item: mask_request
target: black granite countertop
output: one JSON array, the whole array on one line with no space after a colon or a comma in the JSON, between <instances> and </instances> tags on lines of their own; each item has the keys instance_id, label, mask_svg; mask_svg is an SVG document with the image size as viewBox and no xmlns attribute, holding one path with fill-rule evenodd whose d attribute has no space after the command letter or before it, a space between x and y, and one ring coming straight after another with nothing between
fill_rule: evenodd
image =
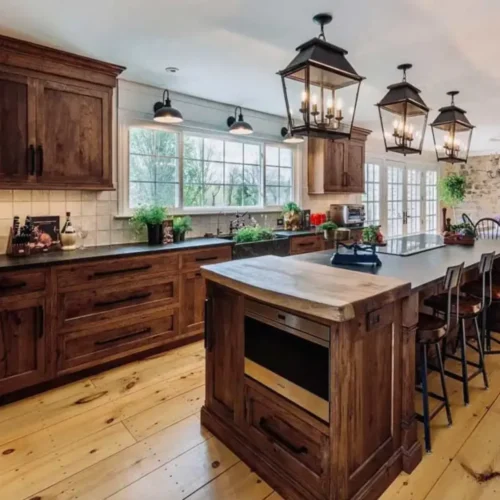
<instances>
[{"instance_id":1,"label":"black granite countertop","mask_svg":"<svg viewBox=\"0 0 500 500\"><path fill-rule=\"evenodd\" d=\"M354 271L374 274L387 277L391 277L411 282L412 291L416 292L434 283L440 282L444 277L447 268L464 262L466 269L472 269L479 264L481 254L494 251L499 253L498 258L500 258L500 240L479 240L471 247L456 245L451 245L426 251L415 255L403 256L384 254L378 254L383 266L378 267L354 265L350 266L334 266ZM293 256L285 258L301 260L328 266L332 266L330 260L333 254L332 250L318 252Z\"/></svg>"},{"instance_id":2,"label":"black granite countertop","mask_svg":"<svg viewBox=\"0 0 500 500\"><path fill-rule=\"evenodd\" d=\"M28 257L10 257L6 255L0 255L0 270L10 270L52 265L63 264L113 257L118 258L139 255L144 255L176 251L228 245L232 245L233 241L216 238L192 238L182 242L165 245L159 245L151 246L145 243L120 245L89 247L82 250L68 251L62 251L26 256Z\"/></svg>"},{"instance_id":3,"label":"black granite countertop","mask_svg":"<svg viewBox=\"0 0 500 500\"><path fill-rule=\"evenodd\" d=\"M279 230L273 231L276 233L275 234L289 238L294 237L313 235L317 234L317 233L316 229L312 229L308 230L299 230L295 231L287 230Z\"/></svg>"}]
</instances>

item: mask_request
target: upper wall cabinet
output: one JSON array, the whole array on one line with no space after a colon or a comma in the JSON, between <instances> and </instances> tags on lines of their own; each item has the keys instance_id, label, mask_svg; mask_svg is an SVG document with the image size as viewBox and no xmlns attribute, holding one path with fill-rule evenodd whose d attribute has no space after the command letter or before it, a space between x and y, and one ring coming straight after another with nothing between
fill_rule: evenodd
<instances>
[{"instance_id":1,"label":"upper wall cabinet","mask_svg":"<svg viewBox=\"0 0 500 500\"><path fill-rule=\"evenodd\" d=\"M116 85L116 78L125 68L78 56L5 37L0 37L0 189L112 189L112 135L113 89Z\"/></svg>"},{"instance_id":2,"label":"upper wall cabinet","mask_svg":"<svg viewBox=\"0 0 500 500\"><path fill-rule=\"evenodd\" d=\"M365 144L368 136L371 132L369 130L353 127L350 141L345 140L333 141L328 139L308 138L308 194L341 193L364 193L364 178Z\"/></svg>"}]
</instances>

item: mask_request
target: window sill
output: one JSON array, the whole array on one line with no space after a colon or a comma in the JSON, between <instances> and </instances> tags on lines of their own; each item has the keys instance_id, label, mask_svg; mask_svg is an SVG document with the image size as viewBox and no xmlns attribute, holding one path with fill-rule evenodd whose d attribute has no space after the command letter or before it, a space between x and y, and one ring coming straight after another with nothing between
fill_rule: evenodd
<instances>
[{"instance_id":1,"label":"window sill","mask_svg":"<svg viewBox=\"0 0 500 500\"><path fill-rule=\"evenodd\" d=\"M205 208L197 210L195 209L189 209L183 210L179 209L167 211L169 216L216 216L214 215L230 216L236 214L236 212L243 213L259 214L270 213L282 213L282 206L277 206L275 207L239 207L220 209L209 209ZM116 214L113 219L130 219L133 215L133 210L128 213Z\"/></svg>"}]
</instances>

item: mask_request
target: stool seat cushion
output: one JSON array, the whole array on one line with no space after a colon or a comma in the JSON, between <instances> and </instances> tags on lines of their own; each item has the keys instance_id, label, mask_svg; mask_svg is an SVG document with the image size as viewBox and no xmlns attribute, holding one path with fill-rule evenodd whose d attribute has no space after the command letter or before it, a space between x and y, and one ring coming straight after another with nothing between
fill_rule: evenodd
<instances>
[{"instance_id":1,"label":"stool seat cushion","mask_svg":"<svg viewBox=\"0 0 500 500\"><path fill-rule=\"evenodd\" d=\"M478 279L480 280L475 280L464 284L461 288L465 293L473 296L478 298L482 298L482 279ZM496 301L496 300L500 300L500 284L496 283L493 283L492 288L492 299ZM486 284L486 292L489 296L489 288Z\"/></svg>"},{"instance_id":2,"label":"stool seat cushion","mask_svg":"<svg viewBox=\"0 0 500 500\"><path fill-rule=\"evenodd\" d=\"M458 316L463 318L468 317L473 317L477 315L481 312L481 299L465 294L460 294L459 299L459 305ZM441 293L429 297L424 300L424 305L441 312L447 312L448 306L448 293ZM456 305L456 295L452 295L452 309L451 313L457 316Z\"/></svg>"},{"instance_id":3,"label":"stool seat cushion","mask_svg":"<svg viewBox=\"0 0 500 500\"><path fill-rule=\"evenodd\" d=\"M436 343L446 335L446 322L444 319L431 315L423 313L419 313L418 323L416 337L417 342L422 343Z\"/></svg>"}]
</instances>

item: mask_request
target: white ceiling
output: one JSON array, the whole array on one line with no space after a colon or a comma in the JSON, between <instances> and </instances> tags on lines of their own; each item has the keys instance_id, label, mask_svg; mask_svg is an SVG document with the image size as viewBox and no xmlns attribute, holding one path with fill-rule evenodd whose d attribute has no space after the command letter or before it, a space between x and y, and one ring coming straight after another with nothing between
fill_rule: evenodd
<instances>
[{"instance_id":1,"label":"white ceiling","mask_svg":"<svg viewBox=\"0 0 500 500\"><path fill-rule=\"evenodd\" d=\"M468 110L469 119L477 126L473 139L472 149L477 152L500 152L500 65L497 61L500 44L500 2L495 0L247 0L0 0L0 33L25 39L126 66L124 78L211 99L280 115L285 112L280 79L275 72L285 67L295 54L295 47L318 33L318 27L310 21L314 14L325 11L334 13L334 22L326 28L327 40L347 49L349 60L360 74L368 78L362 85L356 121L381 135L375 104L383 96L386 86L401 79L396 67L401 61L414 63L408 80L421 89L423 98L432 109L430 119L434 118L439 107L449 103L445 92L456 88L461 91L456 103ZM165 73L165 66L177 66L181 71L175 75Z\"/></svg>"}]
</instances>

